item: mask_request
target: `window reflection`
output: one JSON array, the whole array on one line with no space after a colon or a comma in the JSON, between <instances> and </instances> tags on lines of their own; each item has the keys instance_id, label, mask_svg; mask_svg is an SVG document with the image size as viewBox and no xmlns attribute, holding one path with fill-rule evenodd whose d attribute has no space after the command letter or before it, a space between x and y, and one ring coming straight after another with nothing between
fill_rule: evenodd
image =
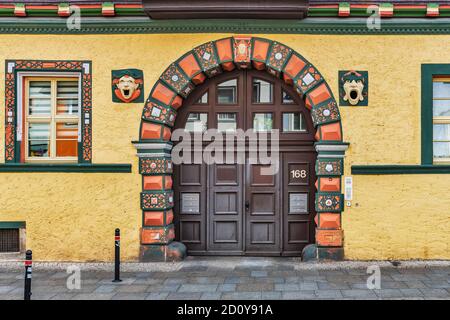
<instances>
[{"instance_id":1,"label":"window reflection","mask_svg":"<svg viewBox=\"0 0 450 320\"><path fill-rule=\"evenodd\" d=\"M294 104L295 102L293 98L285 91L283 89L282 94L282 103L285 104Z\"/></svg>"},{"instance_id":2,"label":"window reflection","mask_svg":"<svg viewBox=\"0 0 450 320\"><path fill-rule=\"evenodd\" d=\"M189 113L188 118L186 122L185 129L185 131L192 132L202 132L206 131L207 127L208 116L207 113Z\"/></svg>"},{"instance_id":3,"label":"window reflection","mask_svg":"<svg viewBox=\"0 0 450 320\"><path fill-rule=\"evenodd\" d=\"M237 79L233 79L220 83L217 87L217 93L218 97L217 100L218 104L236 104L237 102Z\"/></svg>"},{"instance_id":4,"label":"window reflection","mask_svg":"<svg viewBox=\"0 0 450 320\"><path fill-rule=\"evenodd\" d=\"M208 104L208 92L205 92L197 101L196 103L199 104Z\"/></svg>"},{"instance_id":5,"label":"window reflection","mask_svg":"<svg viewBox=\"0 0 450 320\"><path fill-rule=\"evenodd\" d=\"M273 85L269 82L259 79L253 79L253 103L272 103L273 101Z\"/></svg>"},{"instance_id":6,"label":"window reflection","mask_svg":"<svg viewBox=\"0 0 450 320\"><path fill-rule=\"evenodd\" d=\"M236 131L237 125L237 118L236 113L220 113L218 114L217 115L217 128L219 132L226 132L224 131L232 132Z\"/></svg>"},{"instance_id":7,"label":"window reflection","mask_svg":"<svg viewBox=\"0 0 450 320\"><path fill-rule=\"evenodd\" d=\"M50 139L50 123L30 123L28 127L28 139L29 151L28 155L32 157L49 157Z\"/></svg>"},{"instance_id":8,"label":"window reflection","mask_svg":"<svg viewBox=\"0 0 450 320\"><path fill-rule=\"evenodd\" d=\"M272 113L255 113L253 117L253 127L254 131L258 132L262 132L271 131L273 127L273 117Z\"/></svg>"},{"instance_id":9,"label":"window reflection","mask_svg":"<svg viewBox=\"0 0 450 320\"><path fill-rule=\"evenodd\" d=\"M306 126L304 118L302 113L284 113L283 116L283 132L302 132L306 131Z\"/></svg>"}]
</instances>

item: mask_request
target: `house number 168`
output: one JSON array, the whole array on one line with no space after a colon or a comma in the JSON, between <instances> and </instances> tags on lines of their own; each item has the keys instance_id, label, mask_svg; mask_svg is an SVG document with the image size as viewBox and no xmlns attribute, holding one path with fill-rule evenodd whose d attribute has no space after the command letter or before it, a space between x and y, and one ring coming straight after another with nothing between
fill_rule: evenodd
<instances>
[{"instance_id":1,"label":"house number 168","mask_svg":"<svg viewBox=\"0 0 450 320\"><path fill-rule=\"evenodd\" d=\"M302 179L306 178L307 174L306 170L302 170L296 169L298 170L291 170L292 179L293 178L302 178Z\"/></svg>"}]
</instances>

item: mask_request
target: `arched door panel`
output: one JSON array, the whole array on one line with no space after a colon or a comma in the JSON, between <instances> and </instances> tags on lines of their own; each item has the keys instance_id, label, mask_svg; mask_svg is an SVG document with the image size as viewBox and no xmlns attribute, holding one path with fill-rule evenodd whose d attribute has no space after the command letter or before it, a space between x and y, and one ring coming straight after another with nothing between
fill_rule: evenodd
<instances>
[{"instance_id":1,"label":"arched door panel","mask_svg":"<svg viewBox=\"0 0 450 320\"><path fill-rule=\"evenodd\" d=\"M273 129L279 129L279 171L273 175L262 175L260 169L264 166L258 163L251 163L246 152L243 163L210 164L188 164L176 165L174 175L175 205L175 222L177 239L187 246L188 254L207 255L247 255L270 256L289 255L298 256L305 245L314 242L314 190L315 175L314 166L316 155L313 145L315 131L309 114L298 94L280 80L264 72L235 70L216 77L199 86L189 97L178 115L175 128L198 132L210 128L214 128L222 131L237 129L262 131ZM203 148L210 143L204 141Z\"/></svg>"}]
</instances>

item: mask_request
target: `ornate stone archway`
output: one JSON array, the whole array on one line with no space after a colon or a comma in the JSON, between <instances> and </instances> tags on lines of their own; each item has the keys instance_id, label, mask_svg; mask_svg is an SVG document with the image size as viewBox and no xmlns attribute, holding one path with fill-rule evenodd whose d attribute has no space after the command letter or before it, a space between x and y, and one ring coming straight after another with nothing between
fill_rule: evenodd
<instances>
[{"instance_id":1,"label":"ornate stone archway","mask_svg":"<svg viewBox=\"0 0 450 320\"><path fill-rule=\"evenodd\" d=\"M342 127L337 103L330 88L318 70L302 56L287 46L264 38L235 36L205 43L186 53L166 69L153 87L143 109L139 139L135 144L139 158L139 169L143 179L143 190L141 194L141 206L143 213L140 254L140 261L170 261L184 258L186 251L185 246L181 243L173 241L175 234L173 222L173 214L174 198L172 189L171 134L178 108L182 107L183 101L194 89L198 85L222 72L230 71L236 68L253 68L266 71L276 77L281 77L287 84L292 85L303 99L310 112L316 131L316 148L318 155L316 166L317 188L315 203L317 214L316 219L316 243L304 249L303 259L343 259L343 231L341 227L341 214L343 210L343 196L341 192L341 177L343 173L343 158L348 145L342 141Z\"/></svg>"}]
</instances>

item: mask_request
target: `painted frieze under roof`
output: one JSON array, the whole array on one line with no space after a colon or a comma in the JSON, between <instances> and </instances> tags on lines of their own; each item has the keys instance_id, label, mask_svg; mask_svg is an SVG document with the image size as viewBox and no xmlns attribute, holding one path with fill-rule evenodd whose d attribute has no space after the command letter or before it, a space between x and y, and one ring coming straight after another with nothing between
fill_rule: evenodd
<instances>
[{"instance_id":1,"label":"painted frieze under roof","mask_svg":"<svg viewBox=\"0 0 450 320\"><path fill-rule=\"evenodd\" d=\"M0 0L0 19L6 17L68 17L71 13L71 6L77 6L82 16L93 17L124 17L147 16L153 19L219 18L272 19L299 19L315 17L326 18L346 18L350 17L359 18L373 15L372 6L378 7L381 18L441 18L450 17L450 1L385 0L373 1L286 0L273 1L269 4L260 0L256 0L242 1L203 0L193 0L188 2L189 6L184 5L187 1L181 0L160 1L148 0L112 0L108 1L82 0L67 1L61 0L28 0L24 1L8 0Z\"/></svg>"}]
</instances>

